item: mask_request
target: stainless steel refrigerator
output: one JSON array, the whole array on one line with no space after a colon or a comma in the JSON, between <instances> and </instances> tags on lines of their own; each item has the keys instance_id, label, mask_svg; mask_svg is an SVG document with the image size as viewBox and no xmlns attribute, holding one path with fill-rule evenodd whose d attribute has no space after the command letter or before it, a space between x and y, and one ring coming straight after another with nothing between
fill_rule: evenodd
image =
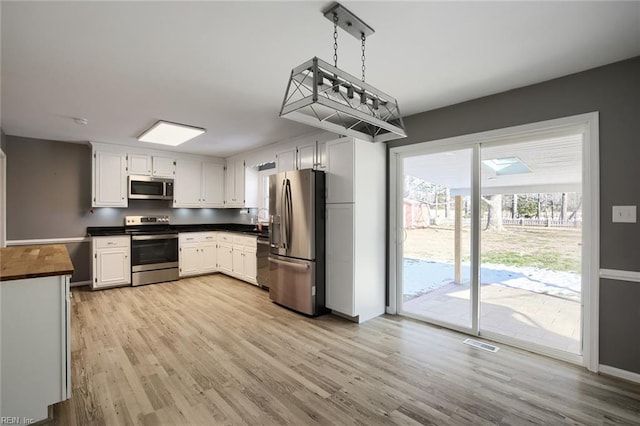
<instances>
[{"instance_id":1,"label":"stainless steel refrigerator","mask_svg":"<svg viewBox=\"0 0 640 426\"><path fill-rule=\"evenodd\" d=\"M309 169L272 174L269 181L269 207L270 219L269 234L270 238L269 273L270 286L269 295L274 302L307 315L318 315L323 313L325 308L325 172Z\"/></svg>"}]
</instances>

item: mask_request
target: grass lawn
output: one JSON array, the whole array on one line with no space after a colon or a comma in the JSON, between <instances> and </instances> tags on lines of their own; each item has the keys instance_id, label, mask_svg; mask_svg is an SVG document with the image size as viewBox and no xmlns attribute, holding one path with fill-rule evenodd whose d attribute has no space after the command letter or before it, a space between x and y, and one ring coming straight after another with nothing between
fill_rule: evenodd
<instances>
[{"instance_id":1,"label":"grass lawn","mask_svg":"<svg viewBox=\"0 0 640 426\"><path fill-rule=\"evenodd\" d=\"M503 232L487 231L481 231L481 259L483 263L492 263L519 266L529 266L559 271L580 272L581 242L581 228L554 228L509 226L504 228ZM404 244L404 257L445 262L454 262L454 231L452 226L433 226L428 228L407 230L407 238ZM470 256L470 234L468 228L463 228L462 237L462 253L463 261L468 261Z\"/></svg>"}]
</instances>

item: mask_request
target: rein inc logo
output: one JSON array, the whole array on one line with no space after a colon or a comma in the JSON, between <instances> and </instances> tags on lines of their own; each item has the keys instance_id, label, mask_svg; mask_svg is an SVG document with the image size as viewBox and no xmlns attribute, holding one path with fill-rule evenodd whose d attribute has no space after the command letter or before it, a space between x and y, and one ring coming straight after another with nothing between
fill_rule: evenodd
<instances>
[{"instance_id":1,"label":"rein inc logo","mask_svg":"<svg viewBox=\"0 0 640 426\"><path fill-rule=\"evenodd\" d=\"M27 425L35 423L35 420L32 418L13 416L4 416L0 417L0 425Z\"/></svg>"}]
</instances>

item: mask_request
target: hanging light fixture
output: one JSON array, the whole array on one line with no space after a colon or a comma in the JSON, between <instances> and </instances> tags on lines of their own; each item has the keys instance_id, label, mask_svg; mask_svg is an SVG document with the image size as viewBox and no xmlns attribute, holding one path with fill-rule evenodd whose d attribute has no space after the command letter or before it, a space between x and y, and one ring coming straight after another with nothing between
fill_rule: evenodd
<instances>
[{"instance_id":1,"label":"hanging light fixture","mask_svg":"<svg viewBox=\"0 0 640 426\"><path fill-rule=\"evenodd\" d=\"M373 29L337 2L325 12L324 16L334 23L334 66L315 57L292 70L282 106L279 116L341 134L351 136L372 142L378 142L407 137L396 99L365 82L365 46L366 38L374 33ZM337 68L337 48L338 26L361 41L362 53L362 79L358 78Z\"/></svg>"}]
</instances>

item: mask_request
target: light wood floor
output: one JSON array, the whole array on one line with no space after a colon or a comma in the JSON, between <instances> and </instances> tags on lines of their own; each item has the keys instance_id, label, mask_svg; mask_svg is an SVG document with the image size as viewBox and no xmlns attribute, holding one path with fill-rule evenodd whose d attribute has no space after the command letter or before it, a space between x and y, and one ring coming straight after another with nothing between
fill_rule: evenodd
<instances>
[{"instance_id":1,"label":"light wood floor","mask_svg":"<svg viewBox=\"0 0 640 426\"><path fill-rule=\"evenodd\" d=\"M640 424L640 385L591 374L585 369L503 346L497 354L486 352L462 344L463 335L394 316L383 316L358 325L328 314L313 320L272 304L264 291L220 274L163 284L94 292L74 288L72 307L72 399L53 407L57 425L167 424L172 425L255 424L331 425L424 424Z\"/></svg>"}]
</instances>

